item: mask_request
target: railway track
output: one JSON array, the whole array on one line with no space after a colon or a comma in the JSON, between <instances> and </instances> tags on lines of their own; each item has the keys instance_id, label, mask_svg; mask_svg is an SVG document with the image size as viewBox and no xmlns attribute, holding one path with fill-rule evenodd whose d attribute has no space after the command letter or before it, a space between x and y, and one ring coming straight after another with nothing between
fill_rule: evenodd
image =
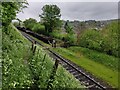
<instances>
[{"instance_id":1,"label":"railway track","mask_svg":"<svg viewBox=\"0 0 120 90\"><path fill-rule=\"evenodd\" d=\"M58 59L60 64L68 71L72 74L74 75L74 77L80 81L80 83L87 87L87 89L91 89L104 90L110 90L111 88L112 87L108 85L104 85L100 83L100 82L95 80L93 76L92 78L91 75L86 74L82 69L72 62L66 59L65 59L58 54L49 49L46 50L48 50L51 57L55 59ZM24 32L21 32L23 36L25 36L28 40L33 41L35 41L34 39ZM44 47L42 44L36 41L37 45L38 44Z\"/></svg>"}]
</instances>

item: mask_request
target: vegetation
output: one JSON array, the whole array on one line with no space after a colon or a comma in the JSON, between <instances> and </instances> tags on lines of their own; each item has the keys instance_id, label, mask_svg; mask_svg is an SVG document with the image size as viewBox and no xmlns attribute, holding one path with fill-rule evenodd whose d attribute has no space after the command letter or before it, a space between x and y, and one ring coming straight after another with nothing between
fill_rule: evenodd
<instances>
[{"instance_id":1,"label":"vegetation","mask_svg":"<svg viewBox=\"0 0 120 90\"><path fill-rule=\"evenodd\" d=\"M97 77L103 80L104 81L105 81L114 87L116 87L117 89L118 85L118 72L116 68L114 68L114 70L110 68L109 68L112 63L113 62L115 61L116 62L115 60L118 60L116 59L113 57L112 57L114 61L110 61L109 62L109 58L111 58L111 56L107 56L103 54L92 52L91 51L84 49L79 48L80 47L76 48L72 47L72 51L70 47L70 50L65 48L54 48L55 51L59 53L59 54L65 58L70 60L79 66L83 68ZM104 59L105 64L102 63L102 59L101 61L97 61L100 59L90 58L89 59L86 55L86 54L87 53L90 53L89 52L92 53L92 54L89 55L89 57L92 56L90 57L95 57L94 54L96 54L96 58L98 55L100 58L105 57L105 61ZM78 50L77 49L80 51L78 52L74 52ZM84 53L83 54L83 50L85 52L86 51L87 52L85 53ZM111 63L110 65L106 63L109 63L107 62ZM108 65L105 65L106 64Z\"/></svg>"},{"instance_id":2,"label":"vegetation","mask_svg":"<svg viewBox=\"0 0 120 90\"><path fill-rule=\"evenodd\" d=\"M26 59L28 53L27 53L30 47L28 46L31 46L30 42L29 42L21 36L19 32L17 32L15 28L14 29L12 25L8 26L7 32L2 32L3 37L2 38L3 43L2 48L3 53L2 54L2 59L3 57L2 64L2 86L4 89L15 88L20 88L29 87L32 83L32 78L30 74L30 69L28 68L28 64L24 63L27 62Z\"/></svg>"},{"instance_id":3,"label":"vegetation","mask_svg":"<svg viewBox=\"0 0 120 90\"><path fill-rule=\"evenodd\" d=\"M50 34L53 30L61 25L60 16L61 16L60 12L60 8L56 5L45 5L45 7L44 5L42 9L43 11L42 15L40 15L40 17L42 21L43 25L44 23L45 29L47 34L49 35L49 32Z\"/></svg>"},{"instance_id":4,"label":"vegetation","mask_svg":"<svg viewBox=\"0 0 120 90\"><path fill-rule=\"evenodd\" d=\"M23 22L25 27L26 28L32 30L32 31L37 33L46 35L45 29L44 25L43 25L35 20L36 19L30 18L28 19L27 19Z\"/></svg>"},{"instance_id":5,"label":"vegetation","mask_svg":"<svg viewBox=\"0 0 120 90\"><path fill-rule=\"evenodd\" d=\"M115 22L113 22L111 23L102 30L101 31L93 30L86 30L81 34L79 38L80 38L79 41L79 46L86 47L84 48L89 48L95 50L106 53L110 55L114 55L114 56L118 57L118 24L116 20Z\"/></svg>"},{"instance_id":6,"label":"vegetation","mask_svg":"<svg viewBox=\"0 0 120 90\"><path fill-rule=\"evenodd\" d=\"M33 31L39 33L39 34L43 34L46 35L45 28L45 26L39 23L35 23L33 27L32 28Z\"/></svg>"},{"instance_id":7,"label":"vegetation","mask_svg":"<svg viewBox=\"0 0 120 90\"><path fill-rule=\"evenodd\" d=\"M32 18L28 18L30 19L27 19L23 22L25 27L29 29L33 29L31 28L38 22L34 19Z\"/></svg>"},{"instance_id":8,"label":"vegetation","mask_svg":"<svg viewBox=\"0 0 120 90\"><path fill-rule=\"evenodd\" d=\"M54 50L67 59L68 59L75 63L86 70L102 80L107 82L114 87L118 87L118 74L120 70L118 70L118 50L119 52L118 45L118 22L116 21L113 22L104 27L102 30L92 29L88 29L83 25L86 23L80 23L80 25L82 32L80 30L76 35L72 27L67 20L64 26L65 31L60 30L64 27L61 27L62 23L60 19L61 15L60 12L60 8L56 5L46 5L42 8L43 12L41 16L40 14L41 22L36 22L38 21L32 18L26 19L24 22L24 26L29 29L35 32L46 35L55 37L64 41L64 46L66 47L70 47L70 48L51 48ZM3 36L0 45L3 51L0 50L0 54L3 53L0 56L0 66L2 61L2 72L1 70L2 74L2 79L0 78L3 88L3 89L20 88L28 88L32 89L39 88L48 88L46 87L50 84L47 83L52 80L50 77L52 74L54 62L53 63L52 58L49 57L48 53L41 49L43 48L38 46L37 47L36 51L33 55L31 48L31 43L20 34L17 30L11 23L12 20L16 18L16 14L22 10L28 4L26 0L22 0L21 2L14 0L10 1L12 2L2 2L0 5L1 11L2 31L2 35L0 35L1 36ZM51 85L51 89L58 88L83 88L75 78L59 65L54 81L49 85ZM97 25L97 24L94 20L91 26L93 27ZM18 27L18 25L17 21L13 24ZM73 45L77 45L80 47L71 47ZM3 58L1 61L1 57ZM20 21L19 18L18 21ZM1 25L0 28L1 30ZM1 65L0 68L1 69Z\"/></svg>"},{"instance_id":9,"label":"vegetation","mask_svg":"<svg viewBox=\"0 0 120 90\"><path fill-rule=\"evenodd\" d=\"M67 34L66 35L63 39L64 43L65 41L65 46L67 47L73 45L75 45L76 39L75 40L76 37L73 30L72 26L70 26L68 19L64 26L65 29Z\"/></svg>"},{"instance_id":10,"label":"vegetation","mask_svg":"<svg viewBox=\"0 0 120 90\"><path fill-rule=\"evenodd\" d=\"M1 17L2 21L2 25L5 26L10 24L13 19L15 19L17 13L21 11L22 9L26 7L27 1L25 0L21 0L21 2L20 2L16 0L11 0L8 2L2 2L2 4L0 4L1 9L1 13L2 19ZM10 3L10 1L11 1L11 2Z\"/></svg>"},{"instance_id":11,"label":"vegetation","mask_svg":"<svg viewBox=\"0 0 120 90\"><path fill-rule=\"evenodd\" d=\"M73 52L78 54L78 56L83 55L88 58L103 65L104 65L109 68L113 70L119 71L118 70L118 66L119 58L117 58L113 56L108 55L103 53L101 53L97 51L88 49L89 48L75 47L71 47L67 49Z\"/></svg>"},{"instance_id":12,"label":"vegetation","mask_svg":"<svg viewBox=\"0 0 120 90\"><path fill-rule=\"evenodd\" d=\"M7 32L3 32L3 48L2 46L3 54L3 62L2 60L3 66L3 72L2 81L4 89L13 88L33 88L35 83L37 82L38 87L42 88L46 88L47 84L46 82L49 80L50 75L52 71L53 63L52 59L48 56L46 52L42 50L42 48L38 46L36 52L33 57L31 50L30 51L31 45L31 44L28 40L24 39L22 35L16 30L16 28L11 25L10 25L8 30ZM66 87L71 88L82 88L82 87L76 79L72 76L64 69L60 66L59 67L57 71L57 75L55 76L55 80L53 83L53 88L62 88ZM32 78L35 77L40 78L36 81ZM44 58L45 54L46 56L44 60Z\"/></svg>"},{"instance_id":13,"label":"vegetation","mask_svg":"<svg viewBox=\"0 0 120 90\"><path fill-rule=\"evenodd\" d=\"M50 75L53 69L53 63L52 58L50 58L48 54L44 51L43 51L41 47L37 46L37 49L34 55L33 54L31 50L31 43L21 35L21 33L11 24L10 24L13 19L15 18L16 14L19 10L24 7L24 3L20 3L16 1L17 2L10 2L5 3L5 1L2 5L2 15L4 15L3 20L2 18L3 23L1 24L5 25L2 27L2 36L3 34L2 41L3 41L2 46L2 87L4 90L9 89L11 89L16 88L14 89L22 88L20 89L24 88L27 89L46 88L48 84L47 82L51 80L50 77ZM79 81L77 80L70 74L64 69L60 66L59 65L57 72L55 76L55 79L53 83L51 83L51 89L56 88L83 88L83 86L81 86ZM30 27L33 25L27 25L30 23L26 22L25 21L26 26ZM37 25L32 28L34 29L32 30L36 30ZM36 21L34 20L30 20L34 22ZM1 55L0 57L1 59Z\"/></svg>"}]
</instances>

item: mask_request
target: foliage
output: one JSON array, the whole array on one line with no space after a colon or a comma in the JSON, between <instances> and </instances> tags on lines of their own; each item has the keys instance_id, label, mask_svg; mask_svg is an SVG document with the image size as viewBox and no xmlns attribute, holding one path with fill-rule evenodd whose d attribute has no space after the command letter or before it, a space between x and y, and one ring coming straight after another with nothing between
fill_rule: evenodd
<instances>
[{"instance_id":1,"label":"foliage","mask_svg":"<svg viewBox=\"0 0 120 90\"><path fill-rule=\"evenodd\" d=\"M32 29L35 33L36 32L40 34L44 34L45 35L46 34L44 25L40 24L41 23L37 23L33 25Z\"/></svg>"},{"instance_id":2,"label":"foliage","mask_svg":"<svg viewBox=\"0 0 120 90\"><path fill-rule=\"evenodd\" d=\"M110 55L118 56L118 24L115 20L115 22L113 22L104 28L104 29L100 31L94 30L86 30L80 35L79 40L79 46L85 47L88 48L102 52L104 52Z\"/></svg>"},{"instance_id":3,"label":"foliage","mask_svg":"<svg viewBox=\"0 0 120 90\"><path fill-rule=\"evenodd\" d=\"M29 29L32 29L33 27L37 22L35 19L32 18L28 18L30 19L27 19L23 22L25 27Z\"/></svg>"},{"instance_id":4,"label":"foliage","mask_svg":"<svg viewBox=\"0 0 120 90\"><path fill-rule=\"evenodd\" d=\"M3 44L2 51L3 49L3 54L2 59L3 57L2 63L3 67L2 68L3 72L2 73L2 81L3 89L23 88L27 89L28 88L33 89L34 85L40 88L45 88L47 87L47 83L50 79L50 75L52 71L54 62L53 64L52 58L49 57L48 53L45 52L41 47L37 46L37 49L34 55L32 55L32 53L30 49L31 47L31 45L29 41L23 38L23 37L16 29L16 28L11 25L10 25L7 30L7 32L3 32ZM53 88L81 88L84 86L81 86L79 81L78 81L70 74L64 69L62 68L64 67L59 66L57 72L56 77L55 75L55 80L52 84Z\"/></svg>"},{"instance_id":5,"label":"foliage","mask_svg":"<svg viewBox=\"0 0 120 90\"><path fill-rule=\"evenodd\" d=\"M59 7L56 5L45 5L45 7L44 5L42 9L43 11L42 15L40 15L42 21L45 27L46 32L49 36L49 33L53 31L53 29L54 29L60 26L61 24L60 16L61 16Z\"/></svg>"},{"instance_id":6,"label":"foliage","mask_svg":"<svg viewBox=\"0 0 120 90\"><path fill-rule=\"evenodd\" d=\"M88 48L97 50L98 49L100 48L100 36L99 31L93 30L85 30L84 33L82 33L81 37L80 35L79 44L80 46Z\"/></svg>"},{"instance_id":7,"label":"foliage","mask_svg":"<svg viewBox=\"0 0 120 90\"><path fill-rule=\"evenodd\" d=\"M38 83L38 87L42 88L46 88L48 84L48 83L51 79L50 80L50 76L52 73L54 63L53 62L55 61L50 61L53 59L51 58L50 58L46 52L43 52L45 51L41 48L37 46L37 49L35 55L34 54L33 59L30 59L30 63L29 63L31 67L31 70L33 70L33 74L37 77L35 78L38 78L37 85ZM52 84L52 87L55 88L79 88L83 87L79 84L79 81L75 80L73 76L72 76L64 69L59 64L56 74L55 79Z\"/></svg>"},{"instance_id":8,"label":"foliage","mask_svg":"<svg viewBox=\"0 0 120 90\"><path fill-rule=\"evenodd\" d=\"M46 34L45 30L45 26L38 22L34 19L32 18L28 18L30 19L27 19L23 22L25 27L37 33L42 34Z\"/></svg>"},{"instance_id":9,"label":"foliage","mask_svg":"<svg viewBox=\"0 0 120 90\"><path fill-rule=\"evenodd\" d=\"M71 45L75 45L76 39L76 37L73 30L72 26L70 25L68 20L67 20L64 26L65 29L67 34L66 35L63 39L65 42L65 47L67 47Z\"/></svg>"},{"instance_id":10,"label":"foliage","mask_svg":"<svg viewBox=\"0 0 120 90\"><path fill-rule=\"evenodd\" d=\"M62 32L62 30L54 30L51 34L50 32L50 36L51 36L58 39L62 40L63 37L65 37L66 33Z\"/></svg>"},{"instance_id":11,"label":"foliage","mask_svg":"<svg viewBox=\"0 0 120 90\"><path fill-rule=\"evenodd\" d=\"M16 31L15 27L14 27L11 25L7 27L7 30L6 32L2 32L2 37L3 35L2 39L3 43L2 48L2 59L3 57L2 62L2 85L3 89L21 88L29 88L32 83L32 78L30 74L30 69L29 69L27 64L24 62L27 62L25 58L27 57L28 52L30 44L27 40L23 38L23 37L20 33ZM3 28L3 30L6 29L6 28Z\"/></svg>"},{"instance_id":12,"label":"foliage","mask_svg":"<svg viewBox=\"0 0 120 90\"><path fill-rule=\"evenodd\" d=\"M75 33L73 31L73 29L69 24L69 22L68 19L64 26L65 29L67 33L71 34Z\"/></svg>"},{"instance_id":13,"label":"foliage","mask_svg":"<svg viewBox=\"0 0 120 90\"><path fill-rule=\"evenodd\" d=\"M2 2L2 4L0 5L1 8L2 24L4 26L4 25L9 25L13 19L15 19L17 13L20 12L22 9L26 7L27 1L26 0L23 0L20 2L16 0L10 0L9 2ZM11 1L11 2L10 1ZM1 5L2 5L2 6Z\"/></svg>"},{"instance_id":14,"label":"foliage","mask_svg":"<svg viewBox=\"0 0 120 90\"><path fill-rule=\"evenodd\" d=\"M64 36L65 47L68 47L72 45L75 45L76 39L76 38L75 34L68 34L70 33L66 34L65 38Z\"/></svg>"}]
</instances>

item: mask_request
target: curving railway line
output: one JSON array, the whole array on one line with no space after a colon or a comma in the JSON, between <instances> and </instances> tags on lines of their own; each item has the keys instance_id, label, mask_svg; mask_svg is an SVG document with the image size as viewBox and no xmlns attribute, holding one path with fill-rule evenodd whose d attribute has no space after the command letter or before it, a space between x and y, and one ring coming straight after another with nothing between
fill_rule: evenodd
<instances>
[{"instance_id":1,"label":"curving railway line","mask_svg":"<svg viewBox=\"0 0 120 90\"><path fill-rule=\"evenodd\" d=\"M94 79L96 78L87 73L81 68L77 66L77 65L70 61L66 59L65 59L58 54L47 48L46 50L48 50L51 57L55 59L58 59L60 64L68 71L72 74L74 75L74 77L80 81L80 83L87 87L87 89L92 89L92 90L94 89L97 90L95 89L100 90L109 90L113 88L107 84L105 84L101 83L101 81ZM33 42L34 41L35 41L34 39L24 32L21 32L23 36L24 36L29 40ZM42 44L36 41L37 45L38 44L44 47Z\"/></svg>"}]
</instances>

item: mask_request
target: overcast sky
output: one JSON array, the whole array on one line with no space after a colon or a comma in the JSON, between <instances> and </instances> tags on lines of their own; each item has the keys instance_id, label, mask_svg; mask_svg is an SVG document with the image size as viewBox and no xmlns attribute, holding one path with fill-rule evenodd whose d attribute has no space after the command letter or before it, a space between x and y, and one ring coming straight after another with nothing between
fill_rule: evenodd
<instances>
[{"instance_id":1,"label":"overcast sky","mask_svg":"<svg viewBox=\"0 0 120 90\"><path fill-rule=\"evenodd\" d=\"M61 10L61 19L68 20L77 20L81 21L86 20L101 20L116 19L118 18L118 3L116 2L30 2L31 0L29 2L29 4L28 8L24 9L23 12L25 13L22 13L22 12L17 15L18 18L22 20L28 19L29 18L33 18L37 20L38 21L40 20L39 15L40 14L42 13L42 10L41 10L44 5L49 4L54 4L58 6ZM54 1L56 0L52 0L50 1Z\"/></svg>"}]
</instances>

